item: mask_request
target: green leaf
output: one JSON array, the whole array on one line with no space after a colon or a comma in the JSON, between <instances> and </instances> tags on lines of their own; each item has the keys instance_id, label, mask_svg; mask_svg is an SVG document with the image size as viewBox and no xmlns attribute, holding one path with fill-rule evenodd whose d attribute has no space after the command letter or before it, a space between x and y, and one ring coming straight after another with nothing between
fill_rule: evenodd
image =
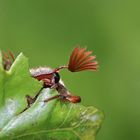
<instances>
[{"instance_id":1,"label":"green leaf","mask_svg":"<svg viewBox=\"0 0 140 140\"><path fill-rule=\"evenodd\" d=\"M31 77L29 72L28 59L21 53L13 64L10 70L9 71L5 71L2 66L2 63L1 58L3 57L0 57L0 129L1 129L17 114L27 106L25 105L27 105L25 96L28 94L31 95L33 95L38 92L41 87L42 87L42 83L39 82Z\"/></svg>"},{"instance_id":2,"label":"green leaf","mask_svg":"<svg viewBox=\"0 0 140 140\"><path fill-rule=\"evenodd\" d=\"M0 110L0 139L5 140L64 140L95 140L96 135L100 127L104 117L102 112L97 109L93 107L84 107L83 105L70 103L66 102L63 102L58 99L53 100L46 103L42 102L46 99L56 95L58 93L52 89L44 89L39 96L34 104L27 110L22 113L19 113L27 106L25 95L34 95L38 92L42 85L41 83L31 77L29 73L28 61L26 57L20 54L14 63L9 71L4 71L1 64L0 65L0 99L1 103Z\"/></svg>"}]
</instances>

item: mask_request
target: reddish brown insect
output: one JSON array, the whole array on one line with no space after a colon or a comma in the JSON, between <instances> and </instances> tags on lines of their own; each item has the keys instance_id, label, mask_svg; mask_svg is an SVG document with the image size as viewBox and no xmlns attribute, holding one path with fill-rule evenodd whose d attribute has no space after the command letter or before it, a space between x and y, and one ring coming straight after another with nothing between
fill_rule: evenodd
<instances>
[{"instance_id":1,"label":"reddish brown insect","mask_svg":"<svg viewBox=\"0 0 140 140\"><path fill-rule=\"evenodd\" d=\"M46 102L53 99L59 98L64 101L68 101L73 103L77 103L81 101L81 100L80 96L76 96L72 95L60 81L60 76L59 74L60 70L65 69L67 69L72 72L77 72L86 70L95 71L96 71L98 67L98 63L95 61L96 56L92 56L92 51L86 51L86 48L75 47L70 56L69 62L68 65L59 67L55 69L53 69L46 67L41 67L30 69L31 76L40 81L40 80L44 82L43 88L53 88L57 90L59 94L44 101L45 102ZM4 53L3 60L4 69L9 70L10 67L12 63L12 61L10 61L10 57L12 58L13 62L14 61L14 57L12 53L10 51L8 56L6 53ZM39 91L34 98L33 96L33 98L28 95L26 96L28 104L28 107L35 102L36 99L40 93ZM40 92L42 90L41 88ZM10 56L9 58L9 54Z\"/></svg>"}]
</instances>

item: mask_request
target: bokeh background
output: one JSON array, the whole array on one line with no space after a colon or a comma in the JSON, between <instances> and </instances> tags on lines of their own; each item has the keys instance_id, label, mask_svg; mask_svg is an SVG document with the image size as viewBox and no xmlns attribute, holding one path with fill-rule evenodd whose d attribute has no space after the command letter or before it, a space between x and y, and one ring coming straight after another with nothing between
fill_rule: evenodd
<instances>
[{"instance_id":1,"label":"bokeh background","mask_svg":"<svg viewBox=\"0 0 140 140\"><path fill-rule=\"evenodd\" d=\"M138 1L116 0L99 0L39 0L0 0L0 48L5 51L8 49L12 50L16 55L22 51L29 59L30 63L30 67L39 66L50 66L54 68L67 63L69 55L74 47L78 44L83 47L87 46L88 49L94 51L100 64L100 70L97 72L83 72L74 74L67 71L60 72L62 77L70 91L82 97L82 104L86 105L93 105L105 112L105 120L96 140L140 140L140 60L140 5Z\"/></svg>"}]
</instances>

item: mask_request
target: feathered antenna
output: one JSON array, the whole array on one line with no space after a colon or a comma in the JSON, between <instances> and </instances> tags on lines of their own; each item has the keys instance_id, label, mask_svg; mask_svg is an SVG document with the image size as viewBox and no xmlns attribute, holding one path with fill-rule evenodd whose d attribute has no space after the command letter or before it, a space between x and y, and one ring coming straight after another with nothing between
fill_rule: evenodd
<instances>
[{"instance_id":1,"label":"feathered antenna","mask_svg":"<svg viewBox=\"0 0 140 140\"><path fill-rule=\"evenodd\" d=\"M73 51L70 57L69 61L68 68L71 72L75 72L87 70L96 71L98 67L98 65L97 61L95 61L93 60L97 57L94 55L95 56L91 56L92 52L93 51L86 51L86 48L82 48L76 47Z\"/></svg>"},{"instance_id":2,"label":"feathered antenna","mask_svg":"<svg viewBox=\"0 0 140 140\"><path fill-rule=\"evenodd\" d=\"M76 47L76 49L75 47L70 56L70 57L69 61L68 66L63 66L56 69L56 71L58 71L62 69L67 68L69 71L74 72L84 71L87 70L92 71L96 71L98 68L98 63L99 62L95 61L96 56L94 55L95 56L90 55L92 54L92 51L87 51L87 49L85 48Z\"/></svg>"}]
</instances>

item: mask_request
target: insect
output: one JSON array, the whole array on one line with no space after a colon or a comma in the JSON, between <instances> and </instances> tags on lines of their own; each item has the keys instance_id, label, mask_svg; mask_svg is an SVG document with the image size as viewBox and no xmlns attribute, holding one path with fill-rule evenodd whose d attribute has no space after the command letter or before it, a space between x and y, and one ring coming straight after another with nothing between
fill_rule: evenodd
<instances>
[{"instance_id":1,"label":"insect","mask_svg":"<svg viewBox=\"0 0 140 140\"><path fill-rule=\"evenodd\" d=\"M28 108L34 103L38 96L39 96L40 92L43 88L50 88L55 89L58 91L58 95L55 96L48 99L44 100L44 102L47 102L54 99L58 98L63 101L68 101L74 103L79 103L81 100L80 96L76 96L71 94L67 89L60 81L60 74L59 74L62 69L66 69L72 72L78 72L87 70L92 71L96 71L98 68L98 63L99 62L95 61L96 56L94 55L93 57L92 52L93 51L87 51L86 48L83 48L77 47L75 48L74 48L70 56L69 60L68 65L64 66L61 66L57 68L53 69L46 67L42 67L34 68L30 69L30 73L32 77L40 81L43 81L43 86L40 90L34 97L30 97L29 95L26 95L28 105L27 108ZM13 54L9 51L8 54L4 52L3 53L3 65L5 70L9 70L12 64L15 59Z\"/></svg>"}]
</instances>

